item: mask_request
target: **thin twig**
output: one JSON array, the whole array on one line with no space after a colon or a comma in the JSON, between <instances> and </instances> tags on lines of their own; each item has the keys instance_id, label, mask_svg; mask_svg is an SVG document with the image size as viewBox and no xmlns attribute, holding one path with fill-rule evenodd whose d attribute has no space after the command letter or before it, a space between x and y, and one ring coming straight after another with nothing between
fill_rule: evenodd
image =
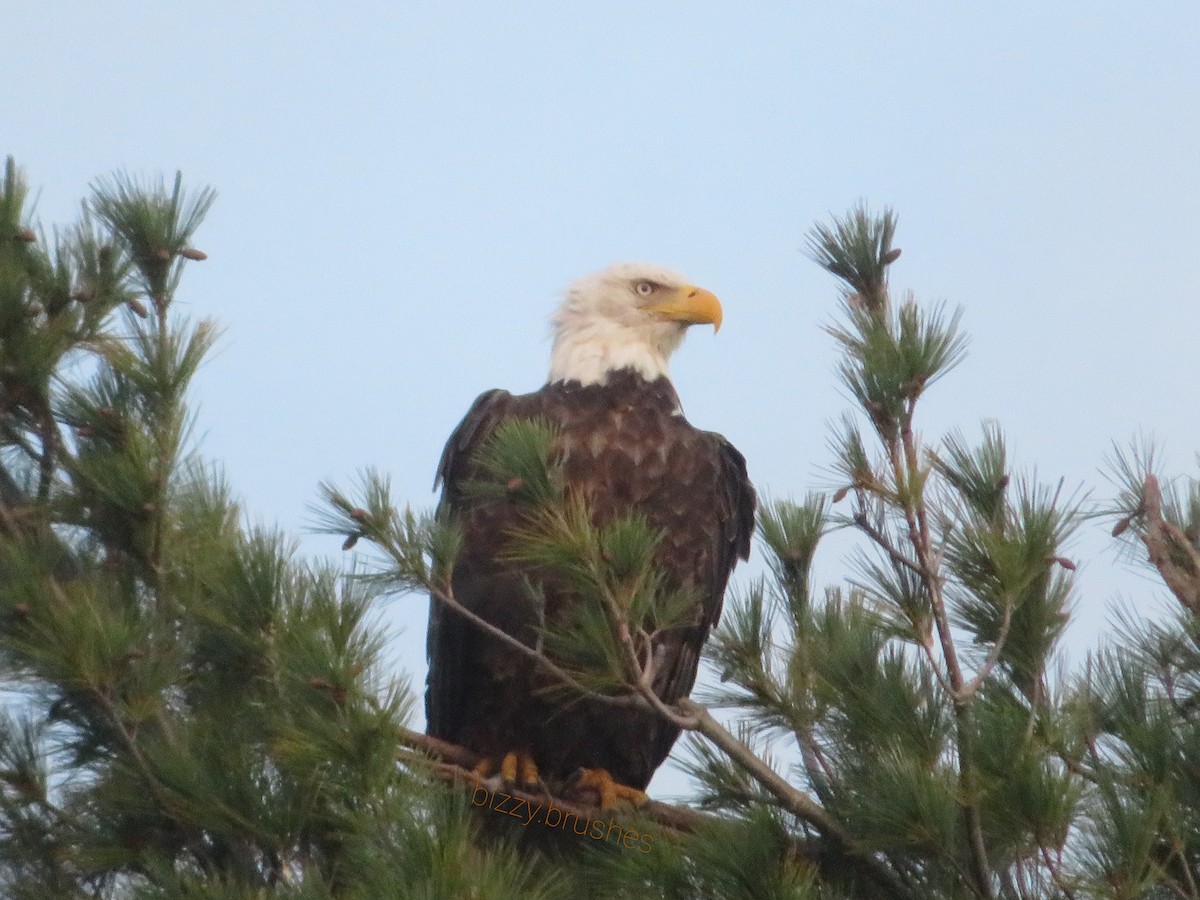
<instances>
[{"instance_id":1,"label":"thin twig","mask_svg":"<svg viewBox=\"0 0 1200 900\"><path fill-rule=\"evenodd\" d=\"M152 768L143 755L135 737L129 732L111 699L106 693L93 687L89 693L96 700L115 731L123 748L129 756L152 798L164 814L171 815L171 804Z\"/></svg>"},{"instance_id":2,"label":"thin twig","mask_svg":"<svg viewBox=\"0 0 1200 900\"><path fill-rule=\"evenodd\" d=\"M1075 894L1062 878L1060 871L1060 865L1061 859L1057 862L1052 858L1047 848L1039 844L1039 849L1044 863L1055 885L1067 900L1075 900Z\"/></svg>"},{"instance_id":3,"label":"thin twig","mask_svg":"<svg viewBox=\"0 0 1200 900\"><path fill-rule=\"evenodd\" d=\"M854 515L854 524L872 539L880 548L886 552L895 563L906 568L919 576L923 575L922 567L898 550L884 533L870 523L864 512L860 511Z\"/></svg>"},{"instance_id":4,"label":"thin twig","mask_svg":"<svg viewBox=\"0 0 1200 900\"><path fill-rule=\"evenodd\" d=\"M162 585L164 544L166 529L165 504L173 454L176 449L174 428L167 428L165 423L156 415L154 424L159 432L157 439L161 442L155 471L156 495L153 501L153 518L148 565L156 602L163 605ZM169 354L169 333L167 327L167 303L155 300L155 318L159 359L155 363L163 371L168 371L167 359ZM157 403L154 409L159 412ZM166 439L169 433L172 440Z\"/></svg>"},{"instance_id":5,"label":"thin twig","mask_svg":"<svg viewBox=\"0 0 1200 900\"><path fill-rule=\"evenodd\" d=\"M876 545L886 552L896 568L904 568L917 574L928 588L924 569L918 564L902 553L885 533L870 523L864 511L860 510L854 517L855 524L874 541ZM923 629L919 644L939 684L952 697L955 692L933 654L929 636L928 629ZM915 629L918 623L910 617Z\"/></svg>"},{"instance_id":6,"label":"thin twig","mask_svg":"<svg viewBox=\"0 0 1200 900\"><path fill-rule=\"evenodd\" d=\"M681 717L676 710L664 702L652 688L652 666L643 667L632 636L628 619L618 600L606 587L602 592L605 605L615 634L622 649L627 672L633 685L641 697L662 716L677 726L683 728L692 728L688 717ZM652 652L647 654L648 658L652 656Z\"/></svg>"},{"instance_id":7,"label":"thin twig","mask_svg":"<svg viewBox=\"0 0 1200 900\"><path fill-rule=\"evenodd\" d=\"M622 695L616 696L599 693L586 687L536 649L529 646L481 617L458 602L449 587L441 588L431 583L426 586L431 596L448 608L485 632L533 661L556 679L589 699L615 706L641 708L646 705L638 695Z\"/></svg>"},{"instance_id":8,"label":"thin twig","mask_svg":"<svg viewBox=\"0 0 1200 900\"><path fill-rule=\"evenodd\" d=\"M978 691L984 682L991 674L1006 643L1012 620L1012 616L1015 605L1010 596L1005 605L1003 619L996 640L976 675L960 689L959 694L965 702L970 700Z\"/></svg>"},{"instance_id":9,"label":"thin twig","mask_svg":"<svg viewBox=\"0 0 1200 900\"><path fill-rule=\"evenodd\" d=\"M1073 759L1060 747L1053 747L1057 759L1063 764L1067 771L1092 784L1097 784L1101 777L1095 769Z\"/></svg>"},{"instance_id":10,"label":"thin twig","mask_svg":"<svg viewBox=\"0 0 1200 900\"><path fill-rule=\"evenodd\" d=\"M39 410L39 435L42 445L42 451L39 456L39 478L37 494L38 501L43 504L48 501L53 478L56 458L61 442L61 438L48 405Z\"/></svg>"},{"instance_id":11,"label":"thin twig","mask_svg":"<svg viewBox=\"0 0 1200 900\"><path fill-rule=\"evenodd\" d=\"M832 798L827 788L836 780L828 762L811 733L802 733L798 728L793 728L793 734L801 750L801 754L808 777L814 791L823 804L828 805Z\"/></svg>"}]
</instances>

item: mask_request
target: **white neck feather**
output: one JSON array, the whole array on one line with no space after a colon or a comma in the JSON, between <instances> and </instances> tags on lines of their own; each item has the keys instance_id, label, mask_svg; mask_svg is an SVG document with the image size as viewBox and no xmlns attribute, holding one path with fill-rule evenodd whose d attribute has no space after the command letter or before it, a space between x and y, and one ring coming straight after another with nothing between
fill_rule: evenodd
<instances>
[{"instance_id":1,"label":"white neck feather","mask_svg":"<svg viewBox=\"0 0 1200 900\"><path fill-rule=\"evenodd\" d=\"M578 381L584 385L605 383L610 372L623 368L632 368L649 380L668 376L668 356L673 347L654 346L640 335L631 334L629 328L602 320L583 323L574 323L574 327L556 329L550 364L549 382Z\"/></svg>"}]
</instances>

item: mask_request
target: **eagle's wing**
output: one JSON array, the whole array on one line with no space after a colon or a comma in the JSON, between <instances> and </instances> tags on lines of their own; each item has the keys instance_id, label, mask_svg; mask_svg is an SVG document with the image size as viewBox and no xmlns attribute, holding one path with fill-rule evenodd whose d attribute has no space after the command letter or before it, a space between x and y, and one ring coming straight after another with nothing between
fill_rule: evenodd
<instances>
[{"instance_id":1,"label":"eagle's wing","mask_svg":"<svg viewBox=\"0 0 1200 900\"><path fill-rule=\"evenodd\" d=\"M700 600L702 606L700 622L696 625L679 629L667 637L661 650L664 664L656 679L656 692L669 704L689 694L695 682L702 646L719 620L728 579L738 559L746 560L749 555L755 522L756 494L748 475L744 456L721 435L713 432L701 432L701 437L710 444L715 455L717 478L715 520L710 533L712 572Z\"/></svg>"},{"instance_id":2,"label":"eagle's wing","mask_svg":"<svg viewBox=\"0 0 1200 900\"><path fill-rule=\"evenodd\" d=\"M710 432L710 436L717 444L720 462L720 491L718 518L723 527L723 540L719 543L715 561L716 568L715 581L719 587L708 608L710 613L706 622L711 629L719 621L726 583L738 559L748 560L755 523L756 493L749 479L744 456L722 435Z\"/></svg>"},{"instance_id":3,"label":"eagle's wing","mask_svg":"<svg viewBox=\"0 0 1200 900\"><path fill-rule=\"evenodd\" d=\"M711 578L700 598L701 615L699 624L676 629L662 636L654 654L661 662L661 668L656 672L653 686L656 692L666 703L671 704L688 695L694 686L703 645L719 620L728 579L738 559L748 559L755 522L756 494L749 479L743 455L720 434L702 431L700 437L710 444L715 455L717 484L715 518L709 526L712 556ZM646 782L669 753L679 733L678 728L660 719L648 725Z\"/></svg>"},{"instance_id":4,"label":"eagle's wing","mask_svg":"<svg viewBox=\"0 0 1200 900\"><path fill-rule=\"evenodd\" d=\"M659 562L698 592L692 622L659 635L656 641L654 690L669 704L687 695L695 682L702 645L719 618L728 577L737 560L748 556L753 531L756 500L742 455L722 436L685 427L666 438L661 430L648 429L646 440L683 441L670 451L676 480L661 501L686 530L663 546ZM531 686L486 653L486 645L475 628L434 599L431 603L427 650L430 665L425 699L429 733L440 738L500 747L512 741L500 718L520 713L504 706L515 701L512 690L530 690ZM497 547L493 538L504 531L506 512L469 509L461 492L462 483L475 476L475 453L503 420L530 414L529 394L516 398L504 391L491 391L477 399L446 445L437 473L443 489L440 513L460 517L471 537L456 567L455 583L459 601L508 630L521 620L518 597L525 589L490 564ZM644 787L675 741L679 729L650 711L625 711L584 703L572 717L563 712L555 731L563 759L578 757L617 773L630 785ZM555 750L548 750L541 736L533 742L556 765ZM490 685L491 699L476 695L482 683ZM601 518L621 513L601 508Z\"/></svg>"},{"instance_id":5,"label":"eagle's wing","mask_svg":"<svg viewBox=\"0 0 1200 900\"><path fill-rule=\"evenodd\" d=\"M458 732L464 703L465 678L470 662L467 658L469 624L449 610L436 598L430 599L427 653L428 670L425 702L428 734L450 740ZM438 509L438 516L453 516L461 512L460 485L470 472L472 456L504 417L507 401L512 397L507 391L496 389L480 395L447 441L437 468L435 486L442 484L442 494Z\"/></svg>"},{"instance_id":6,"label":"eagle's wing","mask_svg":"<svg viewBox=\"0 0 1200 900\"><path fill-rule=\"evenodd\" d=\"M460 478L467 472L472 454L491 433L502 418L507 402L511 397L510 392L500 389L492 389L477 397L463 419L450 436L443 450L436 472L434 487L443 486L442 505L457 503L457 496L453 493Z\"/></svg>"}]
</instances>

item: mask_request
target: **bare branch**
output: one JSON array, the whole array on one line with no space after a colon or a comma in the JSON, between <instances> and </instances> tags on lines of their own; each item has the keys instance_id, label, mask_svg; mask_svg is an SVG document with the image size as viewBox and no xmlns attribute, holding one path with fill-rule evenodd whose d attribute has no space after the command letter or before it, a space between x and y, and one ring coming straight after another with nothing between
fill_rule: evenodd
<instances>
[{"instance_id":1,"label":"bare branch","mask_svg":"<svg viewBox=\"0 0 1200 900\"><path fill-rule=\"evenodd\" d=\"M1164 519L1162 512L1162 494L1156 476L1152 473L1147 475L1144 483L1142 506L1145 518L1145 530L1141 537L1147 548L1150 561L1158 571L1168 587L1185 608L1194 613L1200 613L1200 554L1179 528Z\"/></svg>"},{"instance_id":2,"label":"bare branch","mask_svg":"<svg viewBox=\"0 0 1200 900\"><path fill-rule=\"evenodd\" d=\"M480 760L479 756L468 749L452 743L407 729L402 729L399 736L404 748L397 755L398 760L422 766L440 780L450 783L467 784L478 783L479 778L472 770ZM677 833L692 833L704 824L720 821L717 817L687 807L672 805L650 800L644 806L637 808L639 812ZM536 805L548 799L553 800L555 806L585 818L594 817L601 811L598 805L591 807L573 795L569 800L543 792L528 792L514 786L504 788L511 796Z\"/></svg>"},{"instance_id":3,"label":"bare branch","mask_svg":"<svg viewBox=\"0 0 1200 900\"><path fill-rule=\"evenodd\" d=\"M874 543L887 553L894 563L905 568L920 576L924 574L922 569L918 564L898 550L887 536L880 530L871 524L864 513L860 510L854 515L854 522L856 526L871 538Z\"/></svg>"}]
</instances>

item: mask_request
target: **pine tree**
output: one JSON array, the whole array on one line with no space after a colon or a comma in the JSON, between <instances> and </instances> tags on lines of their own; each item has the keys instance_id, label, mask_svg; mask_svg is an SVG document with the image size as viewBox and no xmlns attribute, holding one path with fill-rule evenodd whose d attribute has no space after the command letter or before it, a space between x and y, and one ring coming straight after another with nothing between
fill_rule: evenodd
<instances>
[{"instance_id":1,"label":"pine tree","mask_svg":"<svg viewBox=\"0 0 1200 900\"><path fill-rule=\"evenodd\" d=\"M838 372L858 407L833 434L832 498L812 494L804 503L778 502L764 510L760 529L774 577L753 589L727 620L713 648L728 685L716 699L744 714L747 739L785 735L797 760L797 780L838 830L800 814L794 831L805 843L842 843L868 851L894 875L901 897L1048 897L1072 894L1064 853L1080 805L1081 783L1063 758L1065 701L1049 677L1056 643L1066 623L1073 565L1061 549L1078 520L1078 507L1059 485L1045 486L1011 470L1000 429L986 424L977 443L956 432L935 444L925 443L918 428L919 404L929 387L954 367L966 349L957 314L919 305L910 294L897 304L888 290L887 270L901 252L892 246L896 221L890 211L874 218L862 206L830 227L816 227L808 245L814 259L843 282L842 320L828 329L842 350ZM815 592L808 573L819 540L830 528L853 528L863 537L848 585ZM699 769L711 804L727 807L742 790L756 792L730 763L704 749Z\"/></svg>"},{"instance_id":2,"label":"pine tree","mask_svg":"<svg viewBox=\"0 0 1200 900\"><path fill-rule=\"evenodd\" d=\"M920 431L921 399L966 353L959 315L889 290L896 217L859 208L810 234L809 254L841 282L841 310L828 328L854 408L833 431L827 491L763 504L757 533L770 573L732 595L707 651L721 682L670 706L649 691L639 641L677 621L684 603L665 591L652 562L656 535L636 516L597 528L581 501L563 491L544 422L505 427L484 449L482 492L517 493L529 512L512 557L576 586L583 601L573 628L548 632L538 649L513 644L556 672L564 691L648 706L690 732L688 763L701 788L693 806L606 810L542 794L562 816L517 824L480 803L472 753L408 730L413 691L385 669L371 612L386 594L424 594L456 606L448 575L460 542L454 521L397 505L384 475L369 470L353 492L322 486L316 527L368 552L346 571L301 560L285 534L246 526L230 486L190 442L189 382L217 334L213 323L183 321L174 303L186 267L205 258L192 243L214 194L120 175L95 183L77 223L48 239L26 218L24 181L10 159L0 194L0 861L0 893L7 897L387 898L623 897L632 898L1200 898L1196 701L1200 678L1200 483L1161 490L1150 451L1117 454L1115 476L1114 534L1145 552L1180 607L1175 621L1149 624L1132 616L1120 641L1091 657L1083 672L1063 672L1055 651L1069 617L1075 564L1063 549L1087 512L1061 483L1045 485L1013 468L998 426L926 442ZM859 536L845 584L814 585L811 565L825 535L837 528ZM557 827L568 818L654 839L646 852Z\"/></svg>"},{"instance_id":3,"label":"pine tree","mask_svg":"<svg viewBox=\"0 0 1200 900\"><path fill-rule=\"evenodd\" d=\"M0 891L5 897L475 897L546 896L544 886L511 851L478 852L467 830L464 799L394 762L411 697L380 665L381 636L368 625L374 591L332 569L298 561L291 541L275 531L242 527L240 509L218 471L191 448L187 387L216 333L212 323L182 321L173 303L186 264L205 259L191 241L214 195L120 176L96 184L77 224L47 243L24 219L25 183L10 159L0 200L0 648L5 704L0 726Z\"/></svg>"}]
</instances>

